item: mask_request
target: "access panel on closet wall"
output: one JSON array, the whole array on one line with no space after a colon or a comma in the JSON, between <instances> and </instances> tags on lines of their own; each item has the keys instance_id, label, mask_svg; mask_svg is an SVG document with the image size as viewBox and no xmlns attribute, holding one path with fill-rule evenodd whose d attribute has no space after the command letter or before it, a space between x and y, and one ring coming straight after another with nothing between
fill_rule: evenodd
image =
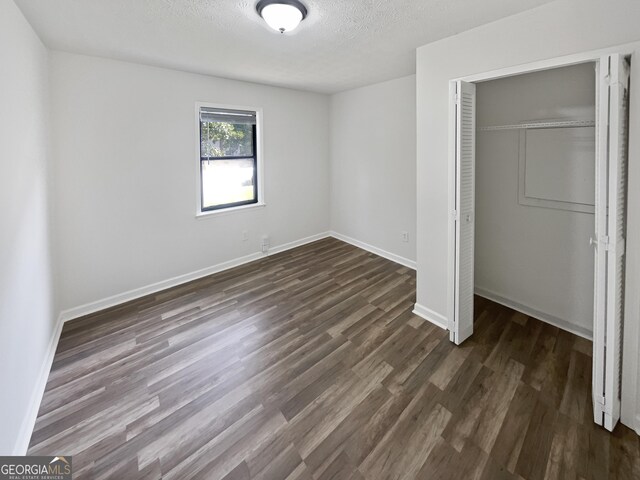
<instances>
[{"instance_id":1,"label":"access panel on closet wall","mask_svg":"<svg viewBox=\"0 0 640 480\"><path fill-rule=\"evenodd\" d=\"M561 209L572 211L594 213L595 197L595 170L594 166L595 146L595 127L551 127L547 128L527 128L520 130L519 139L519 204L524 205Z\"/></svg>"},{"instance_id":2,"label":"access panel on closet wall","mask_svg":"<svg viewBox=\"0 0 640 480\"><path fill-rule=\"evenodd\" d=\"M593 309L593 251L589 241L594 232L595 152L595 72L593 63L578 65L479 83L477 87L476 210L475 293L522 307L542 318L588 338L592 335Z\"/></svg>"}]
</instances>

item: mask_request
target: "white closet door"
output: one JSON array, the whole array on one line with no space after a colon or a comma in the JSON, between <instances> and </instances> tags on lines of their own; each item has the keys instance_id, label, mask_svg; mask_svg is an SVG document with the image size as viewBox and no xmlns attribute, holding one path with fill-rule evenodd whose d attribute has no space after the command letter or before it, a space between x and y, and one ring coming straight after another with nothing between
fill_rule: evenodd
<instances>
[{"instance_id":1,"label":"white closet door","mask_svg":"<svg viewBox=\"0 0 640 480\"><path fill-rule=\"evenodd\" d=\"M621 360L624 289L625 221L627 149L627 135L629 68L624 58L617 54L601 58L599 66L598 112L598 152L596 165L596 240L594 327L593 397L595 422L612 431L620 417Z\"/></svg>"},{"instance_id":2,"label":"white closet door","mask_svg":"<svg viewBox=\"0 0 640 480\"><path fill-rule=\"evenodd\" d=\"M475 206L475 145L476 89L475 84L458 81L456 85L455 106L455 161L456 179L455 210L453 214L455 223L454 310L453 324L450 329L450 337L452 341L459 345L473 333L474 274L474 228Z\"/></svg>"}]
</instances>

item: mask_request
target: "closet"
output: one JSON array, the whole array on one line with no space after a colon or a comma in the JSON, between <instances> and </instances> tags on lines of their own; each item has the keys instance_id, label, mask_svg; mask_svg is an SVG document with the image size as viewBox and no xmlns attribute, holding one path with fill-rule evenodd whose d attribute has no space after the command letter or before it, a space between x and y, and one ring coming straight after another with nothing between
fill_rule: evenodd
<instances>
[{"instance_id":1,"label":"closet","mask_svg":"<svg viewBox=\"0 0 640 480\"><path fill-rule=\"evenodd\" d=\"M475 267L475 293L587 338L592 338L593 308L594 255L589 240L594 234L595 180L595 65L588 63L479 83L476 92Z\"/></svg>"},{"instance_id":2,"label":"closet","mask_svg":"<svg viewBox=\"0 0 640 480\"><path fill-rule=\"evenodd\" d=\"M458 345L473 334L473 295L480 295L581 336L593 339L593 387L594 421L612 431L620 416L620 383L623 297L629 67L626 59L620 55L610 55L584 63L516 74L472 83L459 80L451 82L450 147L450 286L449 309L451 340Z\"/></svg>"}]
</instances>

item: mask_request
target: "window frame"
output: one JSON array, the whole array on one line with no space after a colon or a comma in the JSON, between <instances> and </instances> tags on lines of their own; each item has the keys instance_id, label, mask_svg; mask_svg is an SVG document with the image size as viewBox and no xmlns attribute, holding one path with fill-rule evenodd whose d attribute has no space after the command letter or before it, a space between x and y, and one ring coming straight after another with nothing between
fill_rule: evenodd
<instances>
[{"instance_id":1,"label":"window frame","mask_svg":"<svg viewBox=\"0 0 640 480\"><path fill-rule=\"evenodd\" d=\"M263 116L262 109L258 107L232 105L203 102L196 102L195 108L196 134L196 202L196 217L205 217L265 206L264 185L264 162L262 132L262 122ZM206 108L226 110L241 110L255 112L256 118L253 141L254 155L250 156L235 157L235 156L204 159L201 156L201 129L200 114L202 108ZM210 207L204 207L204 197L202 171L202 161L231 160L234 159L254 159L254 185L255 199Z\"/></svg>"}]
</instances>

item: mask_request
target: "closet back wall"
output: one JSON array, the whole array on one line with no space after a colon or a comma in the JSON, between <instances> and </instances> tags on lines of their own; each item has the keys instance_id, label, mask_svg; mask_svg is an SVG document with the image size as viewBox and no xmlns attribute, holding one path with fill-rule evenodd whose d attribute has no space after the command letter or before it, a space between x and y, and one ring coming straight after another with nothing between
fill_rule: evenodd
<instances>
[{"instance_id":1,"label":"closet back wall","mask_svg":"<svg viewBox=\"0 0 640 480\"><path fill-rule=\"evenodd\" d=\"M593 308L593 250L588 241L594 233L594 214L519 204L518 198L520 130L478 131L476 157L476 242L475 273L476 291L494 298L498 297L542 313L544 318L552 320L570 330L588 337L592 336ZM529 121L559 119L595 119L595 77L594 64L590 63L485 82L477 84L477 126L508 125ZM595 148L593 162L579 167L593 170L577 172L592 180L595 163ZM554 176L554 170L549 170L547 176ZM590 145L580 145L588 150Z\"/></svg>"},{"instance_id":2,"label":"closet back wall","mask_svg":"<svg viewBox=\"0 0 640 480\"><path fill-rule=\"evenodd\" d=\"M60 303L63 311L258 252L261 234L270 235L272 247L329 231L329 96L271 87L80 55L54 52L52 56L52 87L55 169L57 257L60 265ZM202 219L196 219L197 178L195 105L197 101L263 108L264 115L264 146L266 206ZM247 230L249 241L242 242L242 233Z\"/></svg>"}]
</instances>

